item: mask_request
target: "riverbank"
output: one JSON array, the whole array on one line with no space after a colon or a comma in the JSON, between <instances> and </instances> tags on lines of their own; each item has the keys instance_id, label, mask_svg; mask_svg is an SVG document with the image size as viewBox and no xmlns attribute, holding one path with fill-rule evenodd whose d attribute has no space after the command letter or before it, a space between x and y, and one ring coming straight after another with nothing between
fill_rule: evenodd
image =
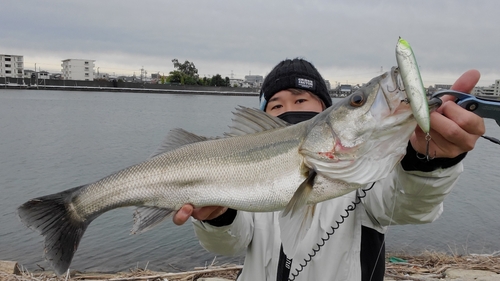
<instances>
[{"instance_id":1,"label":"riverbank","mask_svg":"<svg viewBox=\"0 0 500 281\"><path fill-rule=\"evenodd\" d=\"M385 281L398 280L431 281L437 280L458 281L470 281L474 280L491 281L500 281L500 255L477 255L457 256L432 252L426 252L416 256L408 256L403 254L389 253L386 257L386 266ZM69 277L64 276L58 277L48 270L43 272L37 271L31 272L25 271L19 266L19 274L0 272L0 280L11 281L50 281L77 280L98 280L121 281L144 280L166 280L170 281L193 280L234 280L243 265L231 265L225 264L220 266L214 265L201 268L196 268L192 271L184 272L159 272L137 268L132 269L128 272L108 273L84 273L72 271ZM209 279L215 277L219 279Z\"/></svg>"},{"instance_id":2,"label":"riverbank","mask_svg":"<svg viewBox=\"0 0 500 281\"><path fill-rule=\"evenodd\" d=\"M13 90L44 90L67 91L80 91L103 92L122 92L145 93L170 94L186 94L209 95L241 96L258 96L258 91L254 89L228 88L221 89L221 87L181 87L171 86L167 88L125 87L112 87L90 86L69 86L47 85L29 85L15 84L9 83L11 84L0 84L0 89Z\"/></svg>"}]
</instances>

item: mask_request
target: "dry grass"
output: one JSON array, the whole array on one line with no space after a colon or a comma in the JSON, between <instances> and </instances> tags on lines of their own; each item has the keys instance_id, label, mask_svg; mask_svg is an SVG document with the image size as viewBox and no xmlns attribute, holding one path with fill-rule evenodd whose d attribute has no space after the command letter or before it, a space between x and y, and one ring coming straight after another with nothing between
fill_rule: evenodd
<instances>
[{"instance_id":1,"label":"dry grass","mask_svg":"<svg viewBox=\"0 0 500 281\"><path fill-rule=\"evenodd\" d=\"M76 281L84 280L95 281L101 280L114 281L130 281L134 280L165 281L165 280L172 281L193 281L203 277L219 277L226 278L230 280L235 280L238 273L242 267L241 265L223 265L221 266L211 266L202 269L198 269L191 271L175 273L158 272L140 269L133 269L128 272L120 272L112 274L106 273L83 273L75 271L70 272L70 276L57 276L52 272L32 272L22 271L20 275L0 273L0 281L63 281L67 280Z\"/></svg>"},{"instance_id":2,"label":"dry grass","mask_svg":"<svg viewBox=\"0 0 500 281\"><path fill-rule=\"evenodd\" d=\"M409 255L398 253L388 253L386 261L386 276L397 279L401 277L405 276L406 280L412 280L412 275L425 276L428 278L443 278L445 271L451 268L475 270L487 270L500 274L500 255L468 255L464 256L435 252L425 252L420 255ZM192 271L176 273L157 272L141 269L134 269L127 272L111 274L93 273L86 273L72 272L69 277L64 276L58 277L50 272L31 272L24 271L19 275L0 273L0 280L4 281L63 281L67 280L76 281L84 280L95 281L99 280L118 281L146 280L153 281L195 281L202 277L222 277L231 280L235 280L238 273L242 267L241 265L223 265L221 266L209 266L206 268L199 268ZM398 262L390 261L388 257L396 257L404 262ZM413 280L424 280L419 278L415 278Z\"/></svg>"},{"instance_id":3,"label":"dry grass","mask_svg":"<svg viewBox=\"0 0 500 281\"><path fill-rule=\"evenodd\" d=\"M411 276L414 275L424 276L427 278L444 278L446 270L453 268L453 269L476 270L486 270L500 274L500 255L495 254L493 255L453 255L437 252L425 252L416 256L395 253L391 253L386 256L391 257L396 257L405 260L405 262L390 262L386 258L386 276L391 277L395 279L405 277L405 280L423 280L425 279L418 278L412 279Z\"/></svg>"}]
</instances>

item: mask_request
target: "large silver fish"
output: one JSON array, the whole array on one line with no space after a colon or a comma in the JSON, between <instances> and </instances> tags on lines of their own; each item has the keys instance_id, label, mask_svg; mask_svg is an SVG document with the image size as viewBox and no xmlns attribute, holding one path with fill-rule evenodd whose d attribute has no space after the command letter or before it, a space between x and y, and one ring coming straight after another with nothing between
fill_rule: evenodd
<instances>
[{"instance_id":1,"label":"large silver fish","mask_svg":"<svg viewBox=\"0 0 500 281\"><path fill-rule=\"evenodd\" d=\"M128 206L138 206L133 232L145 231L163 220L187 202L196 206L225 206L239 210L261 212L282 210L291 215L309 205L345 194L365 185L386 177L405 154L409 138L417 125L410 106L404 102L406 94L397 87L398 70L394 67L391 71L373 79L363 87L310 120L294 125L290 125L261 111L244 108L237 109L230 132L227 137L212 139L198 136L179 129L171 131L163 147L148 160L117 172L95 182L58 193L29 200L18 208L18 213L23 223L45 236L45 257L59 275L68 269L74 254L87 227L96 217L112 209Z\"/></svg>"}]
</instances>

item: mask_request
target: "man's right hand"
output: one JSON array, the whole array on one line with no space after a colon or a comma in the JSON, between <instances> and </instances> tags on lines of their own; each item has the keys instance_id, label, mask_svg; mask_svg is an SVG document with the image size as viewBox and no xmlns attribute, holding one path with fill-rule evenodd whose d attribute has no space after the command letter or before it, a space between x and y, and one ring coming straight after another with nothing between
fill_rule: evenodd
<instances>
[{"instance_id":1,"label":"man's right hand","mask_svg":"<svg viewBox=\"0 0 500 281\"><path fill-rule=\"evenodd\" d=\"M188 220L190 216L198 220L211 220L216 218L223 214L227 211L227 207L214 206L210 206L198 208L194 208L191 204L185 204L179 209L173 217L173 222L177 225L182 225Z\"/></svg>"}]
</instances>

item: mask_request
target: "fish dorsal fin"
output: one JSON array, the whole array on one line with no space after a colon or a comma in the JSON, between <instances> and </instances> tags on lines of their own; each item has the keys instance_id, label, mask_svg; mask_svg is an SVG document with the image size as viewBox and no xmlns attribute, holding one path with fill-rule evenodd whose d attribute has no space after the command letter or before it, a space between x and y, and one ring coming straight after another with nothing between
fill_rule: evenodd
<instances>
[{"instance_id":1,"label":"fish dorsal fin","mask_svg":"<svg viewBox=\"0 0 500 281\"><path fill-rule=\"evenodd\" d=\"M175 128L170 131L156 152L151 155L150 158L154 157L165 152L170 151L185 145L193 143L200 142L212 139L216 139L197 135L180 128Z\"/></svg>"},{"instance_id":2,"label":"fish dorsal fin","mask_svg":"<svg viewBox=\"0 0 500 281\"><path fill-rule=\"evenodd\" d=\"M137 207L134 213L134 225L131 231L131 234L141 233L146 231L152 228L160 223L170 216L173 210L169 209L165 209L152 207Z\"/></svg>"},{"instance_id":3,"label":"fish dorsal fin","mask_svg":"<svg viewBox=\"0 0 500 281\"><path fill-rule=\"evenodd\" d=\"M288 123L276 117L270 115L261 110L239 106L233 114L232 124L229 126L230 130L229 132L224 134L226 136L240 136L248 134L256 133L268 130L285 127L289 125Z\"/></svg>"},{"instance_id":4,"label":"fish dorsal fin","mask_svg":"<svg viewBox=\"0 0 500 281\"><path fill-rule=\"evenodd\" d=\"M298 247L304 239L306 235L312 224L314 213L315 213L316 205L313 205L308 205L302 206L299 210L295 211L293 215L290 212L287 216L280 215L279 220L280 232L280 236L282 243L283 247L283 251L289 259L294 257Z\"/></svg>"}]
</instances>

